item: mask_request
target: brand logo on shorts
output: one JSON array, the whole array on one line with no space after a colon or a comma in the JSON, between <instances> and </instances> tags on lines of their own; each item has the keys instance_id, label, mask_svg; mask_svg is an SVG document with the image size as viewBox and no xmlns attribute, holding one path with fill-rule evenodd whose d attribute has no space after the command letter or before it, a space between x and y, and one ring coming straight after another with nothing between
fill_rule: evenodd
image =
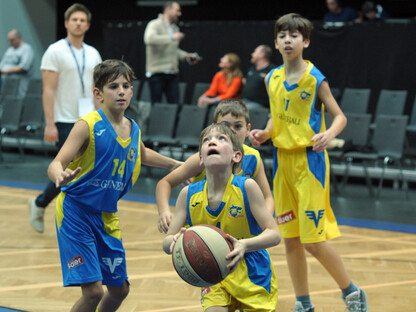
<instances>
[{"instance_id":1,"label":"brand logo on shorts","mask_svg":"<svg viewBox=\"0 0 416 312\"><path fill-rule=\"evenodd\" d=\"M322 210L319 210L317 216L315 212L316 211L305 211L305 212L307 216L310 220L314 221L316 229L318 227L319 221L323 216L324 214L324 209L320 209Z\"/></svg>"},{"instance_id":2,"label":"brand logo on shorts","mask_svg":"<svg viewBox=\"0 0 416 312\"><path fill-rule=\"evenodd\" d=\"M278 216L277 219L277 224L279 225L284 224L293 220L297 218L296 217L293 211L293 210L290 211L284 214Z\"/></svg>"},{"instance_id":3,"label":"brand logo on shorts","mask_svg":"<svg viewBox=\"0 0 416 312\"><path fill-rule=\"evenodd\" d=\"M114 258L114 261L111 260L111 258L105 257L102 258L104 264L109 266L111 274L112 273L114 273L116 267L118 266L123 262L123 258Z\"/></svg>"},{"instance_id":4,"label":"brand logo on shorts","mask_svg":"<svg viewBox=\"0 0 416 312\"><path fill-rule=\"evenodd\" d=\"M80 265L84 264L84 261L81 255L79 255L70 260L68 262L67 260L68 269L70 270Z\"/></svg>"},{"instance_id":5,"label":"brand logo on shorts","mask_svg":"<svg viewBox=\"0 0 416 312\"><path fill-rule=\"evenodd\" d=\"M203 287L201 291L201 297L202 297L211 292L211 291L210 287Z\"/></svg>"}]
</instances>

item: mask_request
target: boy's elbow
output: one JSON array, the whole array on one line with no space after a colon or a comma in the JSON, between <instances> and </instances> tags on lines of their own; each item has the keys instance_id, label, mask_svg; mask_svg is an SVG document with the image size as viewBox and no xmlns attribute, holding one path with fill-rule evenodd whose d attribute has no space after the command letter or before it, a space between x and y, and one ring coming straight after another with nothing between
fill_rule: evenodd
<instances>
[{"instance_id":1,"label":"boy's elbow","mask_svg":"<svg viewBox=\"0 0 416 312\"><path fill-rule=\"evenodd\" d=\"M273 232L275 232L274 235L275 233L273 241L273 246L276 246L280 244L281 240L281 235L279 230L277 229Z\"/></svg>"}]
</instances>

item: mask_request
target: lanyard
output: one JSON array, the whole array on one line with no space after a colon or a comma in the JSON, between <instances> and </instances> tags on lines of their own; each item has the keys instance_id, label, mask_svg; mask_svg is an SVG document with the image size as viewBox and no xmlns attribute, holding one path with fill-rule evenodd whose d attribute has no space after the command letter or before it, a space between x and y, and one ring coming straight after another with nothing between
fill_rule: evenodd
<instances>
[{"instance_id":1,"label":"lanyard","mask_svg":"<svg viewBox=\"0 0 416 312\"><path fill-rule=\"evenodd\" d=\"M82 89L82 93L84 97L85 95L85 88L83 79L83 75L85 71L85 51L84 44L82 44L82 57L83 61L82 66L82 71L80 68L79 64L72 47L67 37L66 40L66 41L71 52L76 63L78 72L80 78Z\"/></svg>"}]
</instances>

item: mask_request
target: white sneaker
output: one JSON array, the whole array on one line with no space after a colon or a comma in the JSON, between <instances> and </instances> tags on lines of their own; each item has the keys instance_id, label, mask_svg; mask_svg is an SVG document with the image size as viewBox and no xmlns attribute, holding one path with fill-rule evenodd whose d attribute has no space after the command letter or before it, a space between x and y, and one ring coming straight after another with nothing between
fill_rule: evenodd
<instances>
[{"instance_id":1,"label":"white sneaker","mask_svg":"<svg viewBox=\"0 0 416 312\"><path fill-rule=\"evenodd\" d=\"M35 198L28 200L30 215L30 222L32 226L37 232L42 233L44 232L44 217L45 209L37 206L35 202Z\"/></svg>"},{"instance_id":2,"label":"white sneaker","mask_svg":"<svg viewBox=\"0 0 416 312\"><path fill-rule=\"evenodd\" d=\"M347 305L346 310L350 312L368 312L368 304L366 294L364 290L360 289L356 290L358 291L353 292L345 297L345 301L346 305Z\"/></svg>"}]
</instances>

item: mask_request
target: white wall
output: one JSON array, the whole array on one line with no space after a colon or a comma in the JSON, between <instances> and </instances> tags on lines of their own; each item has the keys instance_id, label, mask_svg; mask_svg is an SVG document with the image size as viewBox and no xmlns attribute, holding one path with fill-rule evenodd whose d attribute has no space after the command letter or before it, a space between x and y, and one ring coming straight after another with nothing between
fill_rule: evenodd
<instances>
[{"instance_id":1,"label":"white wall","mask_svg":"<svg viewBox=\"0 0 416 312\"><path fill-rule=\"evenodd\" d=\"M34 50L35 56L35 60L34 69L35 67L34 77L41 78L40 65L40 61L43 54L47 47L52 43L56 41L56 4L57 0L0 0L0 58L9 46L7 39L7 34L10 30L15 28L20 31L23 40L31 45Z\"/></svg>"}]
</instances>

